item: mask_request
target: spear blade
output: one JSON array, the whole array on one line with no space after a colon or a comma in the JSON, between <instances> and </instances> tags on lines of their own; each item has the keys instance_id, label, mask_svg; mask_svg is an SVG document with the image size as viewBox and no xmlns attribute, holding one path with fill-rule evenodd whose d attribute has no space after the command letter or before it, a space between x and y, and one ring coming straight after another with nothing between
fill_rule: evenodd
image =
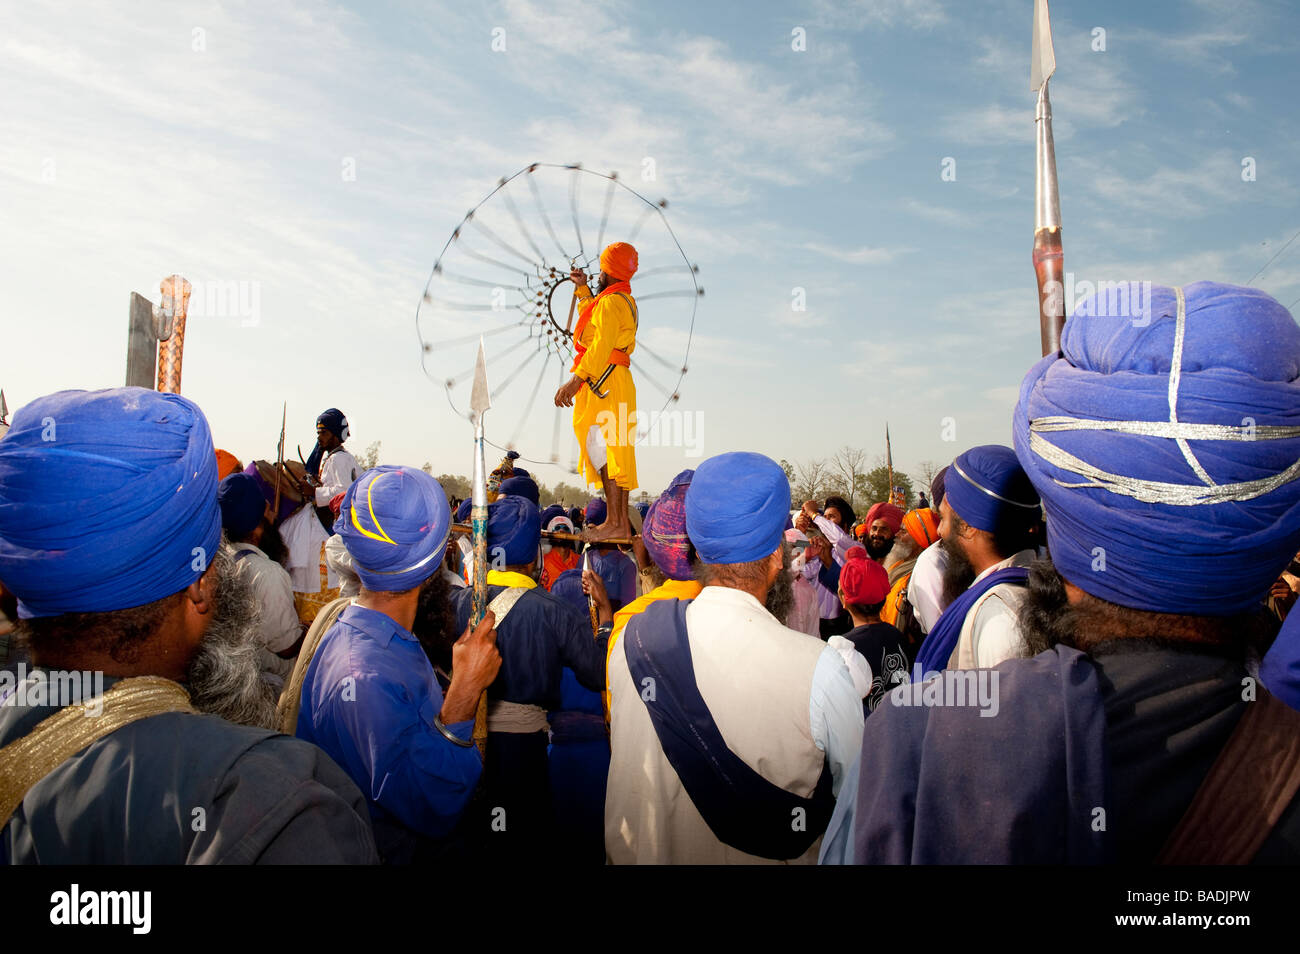
<instances>
[{"instance_id":1,"label":"spear blade","mask_svg":"<svg viewBox=\"0 0 1300 954\"><path fill-rule=\"evenodd\" d=\"M1063 253L1058 187L1048 83L1055 69L1055 62L1047 0L1035 0L1031 56L1031 89L1037 93L1035 120L1036 132L1036 175L1033 262L1038 286L1040 337L1043 355L1055 353L1060 347L1060 338L1065 320Z\"/></svg>"},{"instance_id":2,"label":"spear blade","mask_svg":"<svg viewBox=\"0 0 1300 954\"><path fill-rule=\"evenodd\" d=\"M7 418L8 411L7 404L5 400L3 389L0 389L0 423L5 422Z\"/></svg>"}]
</instances>

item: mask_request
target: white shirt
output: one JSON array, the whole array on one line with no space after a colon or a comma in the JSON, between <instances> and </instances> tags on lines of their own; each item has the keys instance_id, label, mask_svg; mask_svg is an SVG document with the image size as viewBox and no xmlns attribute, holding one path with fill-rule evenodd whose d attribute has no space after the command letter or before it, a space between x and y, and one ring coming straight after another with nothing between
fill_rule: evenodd
<instances>
[{"instance_id":1,"label":"white shirt","mask_svg":"<svg viewBox=\"0 0 1300 954\"><path fill-rule=\"evenodd\" d=\"M321 465L319 478L322 485L315 490L315 502L317 506L328 506L333 497L346 491L360 475L355 458L342 446L327 453Z\"/></svg>"},{"instance_id":2,"label":"white shirt","mask_svg":"<svg viewBox=\"0 0 1300 954\"><path fill-rule=\"evenodd\" d=\"M945 607L942 601L943 577L947 564L947 551L937 542L923 550L915 562L907 588L908 599L914 609L916 618L920 624L923 632L929 634Z\"/></svg>"},{"instance_id":3,"label":"white shirt","mask_svg":"<svg viewBox=\"0 0 1300 954\"><path fill-rule=\"evenodd\" d=\"M313 508L304 505L280 525L280 532L288 553L287 567L294 592L307 593L318 593L321 589L320 571L321 567L321 545L328 537Z\"/></svg>"},{"instance_id":4,"label":"white shirt","mask_svg":"<svg viewBox=\"0 0 1300 954\"><path fill-rule=\"evenodd\" d=\"M337 576L339 583L339 597L354 597L359 594L360 581L354 567L352 558L339 534L334 534L327 539L325 547L325 556L328 570Z\"/></svg>"},{"instance_id":5,"label":"white shirt","mask_svg":"<svg viewBox=\"0 0 1300 954\"><path fill-rule=\"evenodd\" d=\"M1025 587L1005 582L993 588L976 602L968 611L949 669L991 668L1009 659L1027 656L1027 645L1019 630L1018 611L1025 594ZM995 571L1013 566L1020 567L1027 566L1037 558L1036 550L1026 549L987 568L977 576L973 585Z\"/></svg>"},{"instance_id":6,"label":"white shirt","mask_svg":"<svg viewBox=\"0 0 1300 954\"><path fill-rule=\"evenodd\" d=\"M832 545L832 557L838 565L843 566L845 562L847 552L854 546L862 545L831 520L821 515L817 515L813 520L818 529L824 534Z\"/></svg>"},{"instance_id":7,"label":"white shirt","mask_svg":"<svg viewBox=\"0 0 1300 954\"><path fill-rule=\"evenodd\" d=\"M245 542L231 545L235 561L235 574L248 583L252 590L258 607L258 638L265 650L261 655L261 669L282 682L291 674L295 660L281 657L277 654L293 647L303 632L295 607L289 574L277 563L269 558L255 545Z\"/></svg>"}]
</instances>

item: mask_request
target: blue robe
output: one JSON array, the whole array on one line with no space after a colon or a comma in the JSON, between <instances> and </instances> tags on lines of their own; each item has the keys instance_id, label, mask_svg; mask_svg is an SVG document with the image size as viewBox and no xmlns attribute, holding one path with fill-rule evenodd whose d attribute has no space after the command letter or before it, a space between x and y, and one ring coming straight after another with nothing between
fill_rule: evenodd
<instances>
[{"instance_id":1,"label":"blue robe","mask_svg":"<svg viewBox=\"0 0 1300 954\"><path fill-rule=\"evenodd\" d=\"M476 747L459 747L443 736L433 724L443 705L443 694L425 652L414 636L383 613L349 604L324 638L304 678L296 736L320 746L346 771L367 798L380 852L386 861L397 863L413 861L418 851L428 848L420 839L443 839L452 832L473 794L483 768ZM458 737L471 739L473 719L446 726Z\"/></svg>"}]
</instances>

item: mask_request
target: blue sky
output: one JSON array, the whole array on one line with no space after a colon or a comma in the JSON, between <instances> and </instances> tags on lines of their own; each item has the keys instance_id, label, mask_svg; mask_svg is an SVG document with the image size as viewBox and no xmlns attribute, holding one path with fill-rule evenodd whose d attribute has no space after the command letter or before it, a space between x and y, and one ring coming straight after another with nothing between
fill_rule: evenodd
<instances>
[{"instance_id":1,"label":"blue sky","mask_svg":"<svg viewBox=\"0 0 1300 954\"><path fill-rule=\"evenodd\" d=\"M315 414L336 405L351 419L354 449L382 440L384 461L469 473L470 429L422 369L414 315L435 257L464 215L505 177L532 162L583 163L669 204L666 214L703 286L678 412L699 416L698 452L753 450L799 462L851 444L878 455L889 419L896 467L916 472L922 460L946 461L973 443L1008 442L1016 385L1039 351L1032 266L1033 97L1028 88L1031 0L861 0L855 3L599 4L514 0L502 3L57 4L10 14L0 45L0 320L0 380L12 409L44 392L122 383L129 291L156 298L158 279L175 271L200 282L237 281L258 292L256 323L234 314L191 319L182 389L207 411L218 443L245 459L274 456L282 400L289 401L289 444L310 448ZM1055 2L1051 6L1058 68L1052 87L1067 267L1079 280L1248 281L1300 228L1299 11L1283 1ZM644 340L678 360L688 317L679 300L642 308ZM656 493L677 470L699 463L682 447L646 447L638 457L643 487ZM1288 305L1300 298L1300 239L1253 281ZM499 436L521 421L527 386L503 393L488 420ZM539 410L518 441L526 456L550 453L553 414ZM561 466L535 468L546 483L573 479ZM955 159L955 181L940 178L945 157ZM806 311L792 310L796 287L804 289ZM944 419L954 420L956 441L943 440ZM803 29L807 49L791 48L795 28ZM562 463L574 458L565 422Z\"/></svg>"}]
</instances>

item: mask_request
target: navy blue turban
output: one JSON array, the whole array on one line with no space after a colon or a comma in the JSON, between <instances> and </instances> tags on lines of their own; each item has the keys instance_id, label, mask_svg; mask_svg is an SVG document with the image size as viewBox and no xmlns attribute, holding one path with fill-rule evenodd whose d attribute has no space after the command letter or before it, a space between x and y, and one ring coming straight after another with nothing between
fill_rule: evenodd
<instances>
[{"instance_id":1,"label":"navy blue turban","mask_svg":"<svg viewBox=\"0 0 1300 954\"><path fill-rule=\"evenodd\" d=\"M531 478L530 473L526 470L515 466L511 474L515 477Z\"/></svg>"},{"instance_id":2,"label":"navy blue turban","mask_svg":"<svg viewBox=\"0 0 1300 954\"><path fill-rule=\"evenodd\" d=\"M523 497L507 495L488 505L488 536L489 560L498 564L498 554L502 557L506 566L522 566L537 560L540 537L540 512L535 504Z\"/></svg>"},{"instance_id":3,"label":"navy blue turban","mask_svg":"<svg viewBox=\"0 0 1300 954\"><path fill-rule=\"evenodd\" d=\"M755 561L771 555L782 542L783 531L790 507L790 490L788 480L782 468L768 457L756 453L736 452L716 456L705 461L696 469L685 498L687 534L705 564L736 564Z\"/></svg>"},{"instance_id":4,"label":"navy blue turban","mask_svg":"<svg viewBox=\"0 0 1300 954\"><path fill-rule=\"evenodd\" d=\"M0 448L0 578L17 597L19 618L46 617L72 612L105 612L144 605L182 591L201 577L220 543L221 515L217 500L217 466L208 424L197 405L183 396L133 387L94 391L64 391L36 399L17 412Z\"/></svg>"},{"instance_id":5,"label":"navy blue turban","mask_svg":"<svg viewBox=\"0 0 1300 954\"><path fill-rule=\"evenodd\" d=\"M1017 455L1045 502L1051 558L1064 578L1096 597L1139 610L1222 617L1255 607L1295 553L1300 535L1300 329L1282 304L1258 289L1199 281L1180 290L1154 285L1144 315L1114 315L1113 302L1142 296L1140 283L1122 283L1121 292L1084 300L1064 328L1061 354L1044 357L1026 376L1012 423ZM950 471L947 482L950 499L956 477Z\"/></svg>"},{"instance_id":6,"label":"navy blue turban","mask_svg":"<svg viewBox=\"0 0 1300 954\"><path fill-rule=\"evenodd\" d=\"M346 417L336 408L330 408L320 414L317 419L316 423L330 431L341 441L345 442L351 434Z\"/></svg>"},{"instance_id":7,"label":"navy blue turban","mask_svg":"<svg viewBox=\"0 0 1300 954\"><path fill-rule=\"evenodd\" d=\"M551 595L557 597L575 608L585 615L588 611L588 598L582 587L582 568L572 568L560 574L552 584L550 591Z\"/></svg>"},{"instance_id":8,"label":"navy blue turban","mask_svg":"<svg viewBox=\"0 0 1300 954\"><path fill-rule=\"evenodd\" d=\"M455 515L456 522L461 523L467 522L471 518L472 502L472 498L464 498L458 505Z\"/></svg>"},{"instance_id":9,"label":"navy blue turban","mask_svg":"<svg viewBox=\"0 0 1300 954\"><path fill-rule=\"evenodd\" d=\"M950 506L964 522L977 529L993 533L1005 528L1029 525L1039 518L1039 497L1011 448L1000 445L982 445L972 448L955 459L948 469L944 488L945 498Z\"/></svg>"},{"instance_id":10,"label":"navy blue turban","mask_svg":"<svg viewBox=\"0 0 1300 954\"><path fill-rule=\"evenodd\" d=\"M365 589L378 592L412 590L437 572L448 541L451 514L445 493L436 479L416 468L384 465L369 470L350 486L343 499L335 527L353 560L354 567Z\"/></svg>"},{"instance_id":11,"label":"navy blue turban","mask_svg":"<svg viewBox=\"0 0 1300 954\"><path fill-rule=\"evenodd\" d=\"M568 519L567 513L561 505L557 504L553 504L541 511L540 518L540 524L543 529L547 528L554 517L564 517Z\"/></svg>"},{"instance_id":12,"label":"navy blue turban","mask_svg":"<svg viewBox=\"0 0 1300 954\"><path fill-rule=\"evenodd\" d=\"M514 476L501 482L499 489L501 495L513 495L523 497L529 500L535 505L539 505L539 487L528 475L521 476L517 469Z\"/></svg>"},{"instance_id":13,"label":"navy blue turban","mask_svg":"<svg viewBox=\"0 0 1300 954\"><path fill-rule=\"evenodd\" d=\"M241 472L227 476L218 486L218 501L221 511L222 525L233 538L243 538L259 525L266 508L266 502L257 480L247 474Z\"/></svg>"},{"instance_id":14,"label":"navy blue turban","mask_svg":"<svg viewBox=\"0 0 1300 954\"><path fill-rule=\"evenodd\" d=\"M586 525L597 526L605 522L607 515L607 505L604 499L598 498L594 498L588 503L584 517Z\"/></svg>"}]
</instances>

